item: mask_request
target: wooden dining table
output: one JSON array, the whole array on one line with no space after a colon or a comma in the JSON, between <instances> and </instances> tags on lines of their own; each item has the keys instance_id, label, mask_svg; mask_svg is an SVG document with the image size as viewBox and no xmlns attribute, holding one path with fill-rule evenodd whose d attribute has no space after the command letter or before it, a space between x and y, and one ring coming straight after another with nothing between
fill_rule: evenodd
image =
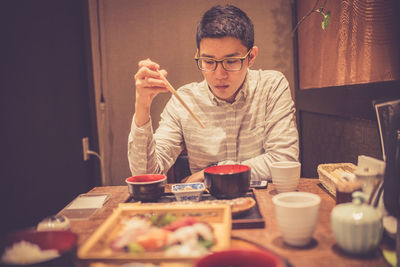
<instances>
[{"instance_id":1,"label":"wooden dining table","mask_svg":"<svg viewBox=\"0 0 400 267\"><path fill-rule=\"evenodd\" d=\"M321 198L317 225L311 241L306 247L292 247L284 242L278 226L272 201L273 196L278 194L271 182L266 189L254 189L254 193L256 197L260 211L265 221L264 228L244 229L232 229L231 236L238 239L254 244L276 253L288 261L291 266L333 266L337 267L342 266L389 266L382 255L380 248L363 256L357 256L348 254L341 250L336 243L331 228L330 214L336 203L335 199L323 188L318 179L308 178L301 178L297 190L303 192L310 192L319 195ZM103 187L95 187L87 193L108 193L112 195L102 208L86 220L73 220L70 222L72 231L78 235L78 249L113 212L117 208L120 203L124 203L130 197L126 186L107 186ZM78 259L77 265L82 266L107 266L100 263L96 265Z\"/></svg>"}]
</instances>

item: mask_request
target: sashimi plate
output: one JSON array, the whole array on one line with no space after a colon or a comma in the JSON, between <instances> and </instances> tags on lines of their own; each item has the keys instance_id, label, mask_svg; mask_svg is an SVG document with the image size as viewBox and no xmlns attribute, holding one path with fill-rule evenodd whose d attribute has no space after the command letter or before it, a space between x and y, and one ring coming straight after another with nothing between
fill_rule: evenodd
<instances>
[{"instance_id":1,"label":"sashimi plate","mask_svg":"<svg viewBox=\"0 0 400 267\"><path fill-rule=\"evenodd\" d=\"M171 250L173 246L183 245L181 241L188 239L195 231L199 231L199 239L203 245L208 238L202 238L208 234L203 232L204 228L210 228L212 233L212 242L208 244L206 253L223 250L230 247L232 223L231 212L230 206L225 204L211 205L203 205L199 204L191 205L175 205L171 206L163 205L154 205L148 206L123 204L119 206L87 240L78 250L78 255L79 259L96 260L131 261L133 260L155 262L178 261L191 261L200 257L199 253L193 252L187 253L187 248L183 248L181 253L179 249ZM137 230L137 224L144 225L151 224L151 230ZM138 232L143 232L150 233L154 230L156 234L138 237ZM166 236L163 240L167 240L167 244L161 243L164 241L156 240L161 236ZM201 230L191 230L191 226ZM142 222L149 219L150 223ZM179 229L180 235L176 235ZM128 226L132 228L128 230Z\"/></svg>"}]
</instances>

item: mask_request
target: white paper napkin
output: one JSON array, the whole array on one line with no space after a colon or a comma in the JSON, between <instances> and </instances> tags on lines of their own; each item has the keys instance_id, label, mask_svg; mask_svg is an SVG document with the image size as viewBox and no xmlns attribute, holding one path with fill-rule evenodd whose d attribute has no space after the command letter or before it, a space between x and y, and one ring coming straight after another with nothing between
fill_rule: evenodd
<instances>
[{"instance_id":1,"label":"white paper napkin","mask_svg":"<svg viewBox=\"0 0 400 267\"><path fill-rule=\"evenodd\" d=\"M88 195L84 196L80 196L75 199L67 208L68 209L94 209L101 208L106 200L107 196L108 195L95 195L93 196Z\"/></svg>"}]
</instances>

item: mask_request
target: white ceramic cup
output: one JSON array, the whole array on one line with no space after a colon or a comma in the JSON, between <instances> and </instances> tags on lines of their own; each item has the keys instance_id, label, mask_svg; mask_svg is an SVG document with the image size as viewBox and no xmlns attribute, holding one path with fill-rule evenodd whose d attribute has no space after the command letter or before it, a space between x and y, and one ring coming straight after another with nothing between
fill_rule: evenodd
<instances>
[{"instance_id":1,"label":"white ceramic cup","mask_svg":"<svg viewBox=\"0 0 400 267\"><path fill-rule=\"evenodd\" d=\"M275 210L275 216L284 241L288 244L294 246L305 246L310 242L318 220L318 215L321 198L316 194L305 192L287 192L276 195L272 198Z\"/></svg>"},{"instance_id":2,"label":"white ceramic cup","mask_svg":"<svg viewBox=\"0 0 400 267\"><path fill-rule=\"evenodd\" d=\"M279 193L295 191L297 188L300 177L301 163L297 162L289 161L283 161L271 163L270 167L272 179L273 185L274 183L275 188Z\"/></svg>"}]
</instances>

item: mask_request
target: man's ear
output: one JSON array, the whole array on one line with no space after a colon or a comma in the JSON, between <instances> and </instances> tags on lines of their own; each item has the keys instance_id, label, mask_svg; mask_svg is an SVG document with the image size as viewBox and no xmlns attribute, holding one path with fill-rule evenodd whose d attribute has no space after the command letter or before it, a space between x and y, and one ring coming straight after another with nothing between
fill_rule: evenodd
<instances>
[{"instance_id":1,"label":"man's ear","mask_svg":"<svg viewBox=\"0 0 400 267\"><path fill-rule=\"evenodd\" d=\"M248 65L249 67L253 65L255 61L255 59L258 54L258 48L257 46L253 46L252 50L249 55L249 63Z\"/></svg>"}]
</instances>

